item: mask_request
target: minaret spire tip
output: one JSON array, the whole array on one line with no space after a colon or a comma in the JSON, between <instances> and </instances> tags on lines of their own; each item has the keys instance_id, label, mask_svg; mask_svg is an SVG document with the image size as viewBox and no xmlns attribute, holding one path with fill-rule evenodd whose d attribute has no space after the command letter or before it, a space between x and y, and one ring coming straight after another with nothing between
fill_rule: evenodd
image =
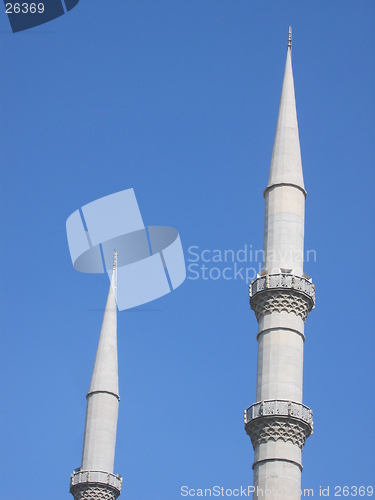
<instances>
[{"instance_id":1,"label":"minaret spire tip","mask_svg":"<svg viewBox=\"0 0 375 500\"><path fill-rule=\"evenodd\" d=\"M113 271L117 270L117 258L119 254L118 253L115 249L114 252L114 256L113 267Z\"/></svg>"},{"instance_id":2,"label":"minaret spire tip","mask_svg":"<svg viewBox=\"0 0 375 500\"><path fill-rule=\"evenodd\" d=\"M119 254L118 254L117 250L114 250L114 254L113 269L112 273L113 279L114 288L115 292L115 298L117 304L117 259Z\"/></svg>"},{"instance_id":3,"label":"minaret spire tip","mask_svg":"<svg viewBox=\"0 0 375 500\"><path fill-rule=\"evenodd\" d=\"M292 46L292 28L290 25L289 29L288 38L288 50L291 50Z\"/></svg>"}]
</instances>

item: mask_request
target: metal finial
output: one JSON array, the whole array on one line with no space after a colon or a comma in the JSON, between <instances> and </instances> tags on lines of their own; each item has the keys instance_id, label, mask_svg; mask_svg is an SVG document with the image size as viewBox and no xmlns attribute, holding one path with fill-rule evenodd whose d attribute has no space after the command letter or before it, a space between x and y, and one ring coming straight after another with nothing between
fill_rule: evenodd
<instances>
[{"instance_id":1,"label":"metal finial","mask_svg":"<svg viewBox=\"0 0 375 500\"><path fill-rule=\"evenodd\" d=\"M117 258L119 254L118 253L115 249L114 251L114 255L113 268L114 288L115 294L115 300L117 304Z\"/></svg>"},{"instance_id":2,"label":"metal finial","mask_svg":"<svg viewBox=\"0 0 375 500\"><path fill-rule=\"evenodd\" d=\"M292 45L292 28L290 27L289 26L288 42L288 49L291 49Z\"/></svg>"},{"instance_id":3,"label":"metal finial","mask_svg":"<svg viewBox=\"0 0 375 500\"><path fill-rule=\"evenodd\" d=\"M118 253L115 249L114 251L114 257L113 266L113 270L114 272L117 268L117 258L119 254Z\"/></svg>"}]
</instances>

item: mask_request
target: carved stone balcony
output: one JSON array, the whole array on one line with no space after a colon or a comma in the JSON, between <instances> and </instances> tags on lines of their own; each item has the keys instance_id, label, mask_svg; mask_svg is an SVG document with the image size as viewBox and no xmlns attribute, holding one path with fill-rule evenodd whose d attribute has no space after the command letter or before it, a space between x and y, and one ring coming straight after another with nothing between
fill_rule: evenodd
<instances>
[{"instance_id":1,"label":"carved stone balcony","mask_svg":"<svg viewBox=\"0 0 375 500\"><path fill-rule=\"evenodd\" d=\"M117 499L121 492L122 484L122 478L119 474L117 475L102 471L84 471L80 469L76 469L71 475L70 487L70 491L73 495L75 500L87 499L108 500L113 500Z\"/></svg>"},{"instance_id":2,"label":"carved stone balcony","mask_svg":"<svg viewBox=\"0 0 375 500\"><path fill-rule=\"evenodd\" d=\"M315 286L310 279L286 273L281 273L277 274L268 274L259 277L249 285L249 290L250 304L256 315L258 322L263 315L268 313L285 311L289 313L294 313L299 316L305 321L308 314L315 306Z\"/></svg>"},{"instance_id":3,"label":"carved stone balcony","mask_svg":"<svg viewBox=\"0 0 375 500\"><path fill-rule=\"evenodd\" d=\"M313 432L313 419L312 410L301 403L284 400L270 400L255 403L244 411L244 420L246 432L250 437L254 448L261 443L267 442L270 440L276 441L278 440L289 441L296 445L302 450L306 440Z\"/></svg>"}]
</instances>

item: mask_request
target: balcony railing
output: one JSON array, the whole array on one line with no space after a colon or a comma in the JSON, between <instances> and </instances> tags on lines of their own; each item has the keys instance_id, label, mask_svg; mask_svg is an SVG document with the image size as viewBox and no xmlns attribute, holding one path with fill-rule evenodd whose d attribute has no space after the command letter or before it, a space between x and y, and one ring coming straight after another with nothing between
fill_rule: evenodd
<instances>
[{"instance_id":1,"label":"balcony railing","mask_svg":"<svg viewBox=\"0 0 375 500\"><path fill-rule=\"evenodd\" d=\"M274 416L291 417L302 421L310 426L312 432L313 426L313 414L311 409L301 403L285 400L270 400L258 402L252 405L244 411L244 421L245 425L257 418L268 416Z\"/></svg>"},{"instance_id":2,"label":"balcony railing","mask_svg":"<svg viewBox=\"0 0 375 500\"><path fill-rule=\"evenodd\" d=\"M250 298L259 292L270 289L294 289L308 296L313 302L315 305L315 286L310 279L290 274L279 273L279 274L264 275L259 277L249 285L249 292Z\"/></svg>"},{"instance_id":3,"label":"balcony railing","mask_svg":"<svg viewBox=\"0 0 375 500\"><path fill-rule=\"evenodd\" d=\"M122 485L122 478L118 473L117 475L110 473L102 471L85 471L78 469L71 474L71 486L73 486L84 483L94 483L98 484L109 485L115 488L120 492Z\"/></svg>"}]
</instances>

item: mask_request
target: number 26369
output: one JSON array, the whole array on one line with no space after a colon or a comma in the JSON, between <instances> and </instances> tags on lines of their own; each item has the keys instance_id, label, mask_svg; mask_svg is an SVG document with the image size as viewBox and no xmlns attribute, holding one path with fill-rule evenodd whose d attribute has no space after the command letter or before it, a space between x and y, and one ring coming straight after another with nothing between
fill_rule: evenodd
<instances>
[{"instance_id":1,"label":"number 26369","mask_svg":"<svg viewBox=\"0 0 375 500\"><path fill-rule=\"evenodd\" d=\"M13 3L15 4L10 3L6 3L5 8L6 6L6 13L9 14L16 14L23 13L23 14L32 13L30 14L38 13L40 14L44 12L44 4L42 3Z\"/></svg>"}]
</instances>

